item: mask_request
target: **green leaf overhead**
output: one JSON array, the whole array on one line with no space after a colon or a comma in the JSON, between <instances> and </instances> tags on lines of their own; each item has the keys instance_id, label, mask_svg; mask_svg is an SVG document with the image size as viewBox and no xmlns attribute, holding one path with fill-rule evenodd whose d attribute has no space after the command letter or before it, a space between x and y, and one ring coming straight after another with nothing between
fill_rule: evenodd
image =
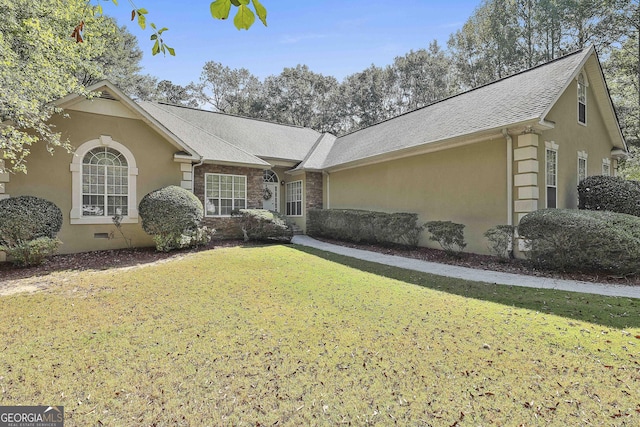
<instances>
[{"instance_id":1,"label":"green leaf overhead","mask_svg":"<svg viewBox=\"0 0 640 427\"><path fill-rule=\"evenodd\" d=\"M146 29L146 19L145 14L148 13L146 9L138 9L136 12L136 13L138 17L138 24L143 30Z\"/></svg>"},{"instance_id":2,"label":"green leaf overhead","mask_svg":"<svg viewBox=\"0 0 640 427\"><path fill-rule=\"evenodd\" d=\"M213 18L223 20L228 18L230 12L231 4L231 0L217 0L211 3L210 8L211 14Z\"/></svg>"},{"instance_id":3,"label":"green leaf overhead","mask_svg":"<svg viewBox=\"0 0 640 427\"><path fill-rule=\"evenodd\" d=\"M255 14L245 5L240 5L234 19L234 24L238 30L244 29L248 30L252 26L255 21Z\"/></svg>"},{"instance_id":4,"label":"green leaf overhead","mask_svg":"<svg viewBox=\"0 0 640 427\"><path fill-rule=\"evenodd\" d=\"M253 5L259 18L264 25L265 26L267 26L267 20L266 22L267 16L267 11L265 7L257 0L252 0Z\"/></svg>"}]
</instances>

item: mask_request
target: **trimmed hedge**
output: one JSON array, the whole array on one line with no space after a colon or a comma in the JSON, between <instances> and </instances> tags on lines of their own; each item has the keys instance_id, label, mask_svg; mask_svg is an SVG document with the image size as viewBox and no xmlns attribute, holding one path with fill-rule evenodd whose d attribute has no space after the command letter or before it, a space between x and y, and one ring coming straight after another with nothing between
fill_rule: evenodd
<instances>
[{"instance_id":1,"label":"trimmed hedge","mask_svg":"<svg viewBox=\"0 0 640 427\"><path fill-rule=\"evenodd\" d=\"M459 257L466 246L466 242L464 240L464 231L465 225L448 221L430 221L425 224L427 229L431 234L430 240L438 242L447 255Z\"/></svg>"},{"instance_id":2,"label":"trimmed hedge","mask_svg":"<svg viewBox=\"0 0 640 427\"><path fill-rule=\"evenodd\" d=\"M605 272L619 274L636 273L640 271L640 217L607 211L597 211L554 209L546 209L533 212L525 216L518 227L518 234L529 241L530 249L528 256L536 264L542 267L566 271Z\"/></svg>"},{"instance_id":3,"label":"trimmed hedge","mask_svg":"<svg viewBox=\"0 0 640 427\"><path fill-rule=\"evenodd\" d=\"M168 186L153 191L144 196L139 205L139 213L142 220L142 227L145 232L153 236L158 250L163 251L204 244L210 242L211 232L204 227L200 227L204 212L203 206L199 199L191 192L181 187L175 186Z\"/></svg>"},{"instance_id":4,"label":"trimmed hedge","mask_svg":"<svg viewBox=\"0 0 640 427\"><path fill-rule=\"evenodd\" d=\"M591 176L586 178L578 185L579 205L579 209L603 211L609 211L633 215L640 216L640 183L637 181L628 181L619 177L605 176Z\"/></svg>"},{"instance_id":5,"label":"trimmed hedge","mask_svg":"<svg viewBox=\"0 0 640 427\"><path fill-rule=\"evenodd\" d=\"M53 239L60 230L62 226L62 212L54 203L42 198L31 196L19 196L0 200L0 246L13 246L42 237L47 237Z\"/></svg>"},{"instance_id":6,"label":"trimmed hedge","mask_svg":"<svg viewBox=\"0 0 640 427\"><path fill-rule=\"evenodd\" d=\"M293 231L286 221L285 217L276 212L260 209L242 209L231 214L240 218L241 227L245 237L245 241L253 240L260 241L273 241L290 242L293 236Z\"/></svg>"},{"instance_id":7,"label":"trimmed hedge","mask_svg":"<svg viewBox=\"0 0 640 427\"><path fill-rule=\"evenodd\" d=\"M408 246L417 246L420 234L425 227L417 224L419 215L412 213L388 213L360 210L338 209L311 209L308 214L307 235L337 239L359 243L369 243L386 245L397 244Z\"/></svg>"}]
</instances>

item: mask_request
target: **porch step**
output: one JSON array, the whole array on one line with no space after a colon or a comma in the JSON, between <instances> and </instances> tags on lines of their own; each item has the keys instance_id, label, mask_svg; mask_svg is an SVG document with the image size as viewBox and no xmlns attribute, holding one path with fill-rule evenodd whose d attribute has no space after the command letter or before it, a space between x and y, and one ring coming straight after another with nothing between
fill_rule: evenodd
<instances>
[{"instance_id":1,"label":"porch step","mask_svg":"<svg viewBox=\"0 0 640 427\"><path fill-rule=\"evenodd\" d=\"M304 233L303 231L298 225L294 224L290 224L291 229L292 228L294 236L295 235L303 235Z\"/></svg>"}]
</instances>

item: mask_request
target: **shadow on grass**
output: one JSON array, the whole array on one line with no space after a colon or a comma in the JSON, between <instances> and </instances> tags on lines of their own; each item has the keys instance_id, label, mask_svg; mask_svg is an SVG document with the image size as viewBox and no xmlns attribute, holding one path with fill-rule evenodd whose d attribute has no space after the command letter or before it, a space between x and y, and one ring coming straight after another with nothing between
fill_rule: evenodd
<instances>
[{"instance_id":1,"label":"shadow on grass","mask_svg":"<svg viewBox=\"0 0 640 427\"><path fill-rule=\"evenodd\" d=\"M640 327L640 300L626 297L612 297L555 290L531 288L483 283L439 276L366 261L348 257L317 249L293 244L294 249L337 263L366 272L439 291L462 296L556 315L619 329L634 327Z\"/></svg>"}]
</instances>

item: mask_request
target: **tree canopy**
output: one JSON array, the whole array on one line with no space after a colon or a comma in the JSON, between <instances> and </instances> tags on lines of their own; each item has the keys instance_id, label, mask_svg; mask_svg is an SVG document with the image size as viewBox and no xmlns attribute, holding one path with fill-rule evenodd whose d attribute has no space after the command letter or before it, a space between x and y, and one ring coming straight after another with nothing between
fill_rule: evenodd
<instances>
[{"instance_id":1,"label":"tree canopy","mask_svg":"<svg viewBox=\"0 0 640 427\"><path fill-rule=\"evenodd\" d=\"M25 0L0 0L0 58L0 149L3 155L5 168L14 171L26 171L25 158L29 153L31 145L39 141L44 142L49 149L66 144L47 121L57 110L50 102L72 93L86 94L86 90L76 76L83 71L92 72L91 59L102 53L100 46L74 43L69 39L69 29L85 15L85 1L68 0L63 8L57 0L42 0L37 2ZM94 17L87 18L92 23L91 38L104 30Z\"/></svg>"},{"instance_id":2,"label":"tree canopy","mask_svg":"<svg viewBox=\"0 0 640 427\"><path fill-rule=\"evenodd\" d=\"M625 137L629 143L640 145L640 2L632 0L483 0L461 29L452 34L445 49L435 41L425 47L395 58L392 64L382 66L374 65L346 77L340 82L333 77L315 73L302 63L261 80L245 68L233 69L215 61L208 61L203 68L199 81L183 86L140 73L141 52L134 37L123 27L118 27L113 19L102 15L100 4L85 0L0 0L0 119L0 150L4 158L4 168L13 171L26 171L25 160L33 143L40 141L50 149L67 146L48 120L57 110L50 102L71 93L89 96L86 86L106 77L134 98L212 109L221 112L310 127L319 131L343 134L427 105L462 91L488 83L593 44L601 55L604 70ZM216 0L209 5L214 18L227 19L235 8L234 24L239 29L250 28L257 16L266 26L266 9L256 0ZM164 52L174 53L161 38L167 28L150 23L154 45L152 53ZM147 28L146 10L131 2L132 16L142 28Z\"/></svg>"}]
</instances>

